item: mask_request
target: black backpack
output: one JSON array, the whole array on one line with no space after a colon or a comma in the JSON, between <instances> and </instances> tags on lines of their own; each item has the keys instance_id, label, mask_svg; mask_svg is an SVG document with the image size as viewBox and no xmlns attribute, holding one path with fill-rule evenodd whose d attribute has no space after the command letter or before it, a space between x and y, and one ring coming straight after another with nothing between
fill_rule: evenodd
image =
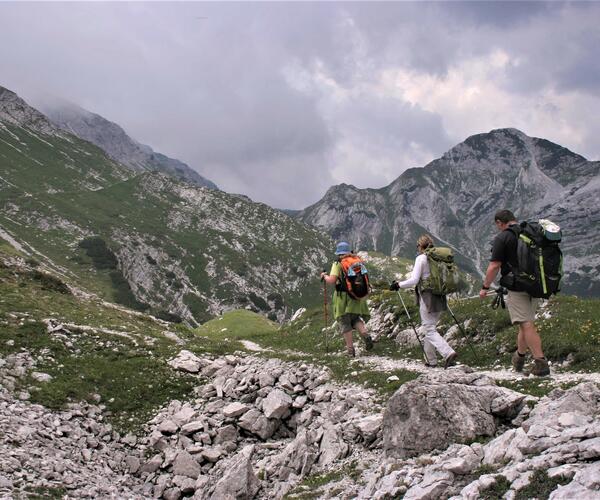
<instances>
[{"instance_id":1,"label":"black backpack","mask_svg":"<svg viewBox=\"0 0 600 500\"><path fill-rule=\"evenodd\" d=\"M560 291L560 284L563 273L563 257L559 245L561 241L562 235L559 227L547 220L542 219L538 222L524 222L511 226L507 229L511 231L517 236L517 257L518 265L516 269L511 266L511 272L501 279L500 284L508 288L527 292L532 297L546 299Z\"/></svg>"}]
</instances>

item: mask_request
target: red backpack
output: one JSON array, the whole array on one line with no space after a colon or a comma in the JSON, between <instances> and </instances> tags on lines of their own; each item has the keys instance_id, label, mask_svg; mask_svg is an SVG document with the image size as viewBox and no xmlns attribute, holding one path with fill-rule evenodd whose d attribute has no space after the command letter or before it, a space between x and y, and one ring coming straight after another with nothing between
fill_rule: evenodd
<instances>
[{"instance_id":1,"label":"red backpack","mask_svg":"<svg viewBox=\"0 0 600 500\"><path fill-rule=\"evenodd\" d=\"M368 272L364 264L360 258L352 253L339 259L341 274L336 283L336 290L339 292L346 292L352 299L359 300L364 299L369 293L370 289Z\"/></svg>"}]
</instances>

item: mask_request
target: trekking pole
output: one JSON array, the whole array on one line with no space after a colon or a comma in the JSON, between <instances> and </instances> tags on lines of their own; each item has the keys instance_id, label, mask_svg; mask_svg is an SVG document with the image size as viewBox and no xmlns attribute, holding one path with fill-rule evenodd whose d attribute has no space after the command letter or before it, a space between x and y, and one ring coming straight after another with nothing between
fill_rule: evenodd
<instances>
[{"instance_id":1,"label":"trekking pole","mask_svg":"<svg viewBox=\"0 0 600 500\"><path fill-rule=\"evenodd\" d=\"M466 300L477 299L481 298L479 294L475 295L465 297L453 298L452 299L453 301L458 302L464 301ZM496 290L490 290L485 293L487 297L495 295L497 293Z\"/></svg>"},{"instance_id":2,"label":"trekking pole","mask_svg":"<svg viewBox=\"0 0 600 500\"><path fill-rule=\"evenodd\" d=\"M506 305L504 297L508 292L507 288L502 287L499 287L493 291L496 295L491 305L492 309L497 309L500 307L505 310L506 306Z\"/></svg>"},{"instance_id":3,"label":"trekking pole","mask_svg":"<svg viewBox=\"0 0 600 500\"><path fill-rule=\"evenodd\" d=\"M473 354L475 362L479 365L478 357L476 352L469 339L466 332L458 321L451 308L450 307L449 303L447 303L447 308L455 322L461 332L462 335Z\"/></svg>"},{"instance_id":4,"label":"trekking pole","mask_svg":"<svg viewBox=\"0 0 600 500\"><path fill-rule=\"evenodd\" d=\"M415 326L410 315L406 306L399 290L397 290L397 293L403 306L410 323L417 339L421 348L424 358L427 363L428 359L425 352L423 344L418 334Z\"/></svg>"},{"instance_id":5,"label":"trekking pole","mask_svg":"<svg viewBox=\"0 0 600 500\"><path fill-rule=\"evenodd\" d=\"M326 278L322 278L323 286L324 309L324 316L325 326L324 330L325 342L326 352L328 355L328 339L327 335L328 321L327 298L327 283L325 279ZM326 270L325 269L322 271L326 273Z\"/></svg>"}]
</instances>

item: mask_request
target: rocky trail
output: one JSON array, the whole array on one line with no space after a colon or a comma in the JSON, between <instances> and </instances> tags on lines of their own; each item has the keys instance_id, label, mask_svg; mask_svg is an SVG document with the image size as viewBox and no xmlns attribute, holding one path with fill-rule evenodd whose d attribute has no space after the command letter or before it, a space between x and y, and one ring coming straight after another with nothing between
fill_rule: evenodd
<instances>
[{"instance_id":1,"label":"rocky trail","mask_svg":"<svg viewBox=\"0 0 600 500\"><path fill-rule=\"evenodd\" d=\"M161 360L170 372L193 377L192 390L184 400L172 399L158 409L137 434L120 433L108 422L107 402L95 393L90 402L73 402L59 412L31 402L30 379L43 384L52 379L36 367L44 355L23 350L0 358L0 498L56 497L69 498L259 499L329 498L392 499L454 499L503 498L600 499L600 374L566 372L564 367L552 367L552 376L538 380L549 394L540 398L520 393L501 384L526 379L498 364L494 369L476 370L466 365L432 369L413 359L397 359L364 351L360 343L352 367L391 374L403 370L419 374L388 397L353 381L336 378L332 370L299 351L267 347L247 339L238 340L245 350L224 354L197 354L186 349L190 337L178 336L163 324L162 334L174 341L176 355ZM48 319L42 321L48 334L64 340L65 349L75 349L78 336L103 335L141 347L157 342L140 330L122 331ZM29 318L15 315L23 325ZM334 362L341 351L328 355Z\"/></svg>"},{"instance_id":2,"label":"rocky trail","mask_svg":"<svg viewBox=\"0 0 600 500\"><path fill-rule=\"evenodd\" d=\"M512 370L508 370L500 366L492 370L486 370L476 369L477 372L490 378L497 381L515 381L527 379L532 380L542 380L557 386L574 383L587 382L600 383L600 373L595 372L591 373L579 372L567 372L556 369L551 366L551 376L542 378L530 377L522 373L518 373ZM419 373L428 373L434 371L444 371L443 366L433 368L427 367L421 362L409 359L394 359L384 356L369 356L367 357L358 358L360 362L373 369L385 372L390 372L396 370L407 370Z\"/></svg>"},{"instance_id":3,"label":"rocky trail","mask_svg":"<svg viewBox=\"0 0 600 500\"><path fill-rule=\"evenodd\" d=\"M600 390L594 373L587 381L567 390L556 389L544 398L534 398L494 384L517 376L505 370L478 372L464 366L426 371L419 362L362 356L358 361L385 371L401 368L423 372L419 378L403 385L385 404L374 391L355 384L334 382L328 369L302 362L288 362L245 353L222 356L199 356L183 349L169 364L175 370L193 374L198 378L193 400L170 402L149 421L142 435L120 435L103 421L103 405L75 404L58 413L30 403L26 391L13 391L16 381L35 370L35 360L23 353L0 360L0 419L4 431L0 438L0 498L26 497L34 492L44 492L67 498L163 498L167 499L290 498L339 498L474 499L502 490L505 499L515 498L531 484L536 488L552 488L543 499L600 499ZM555 382L574 382L579 374L556 374Z\"/></svg>"}]
</instances>

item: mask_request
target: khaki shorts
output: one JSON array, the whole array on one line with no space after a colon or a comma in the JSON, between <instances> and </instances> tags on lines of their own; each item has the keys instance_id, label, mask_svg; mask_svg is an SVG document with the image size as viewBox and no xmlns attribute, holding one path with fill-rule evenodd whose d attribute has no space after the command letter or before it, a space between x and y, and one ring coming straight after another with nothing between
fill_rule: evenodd
<instances>
[{"instance_id":1,"label":"khaki shorts","mask_svg":"<svg viewBox=\"0 0 600 500\"><path fill-rule=\"evenodd\" d=\"M347 313L337 318L337 321L340 333L343 334L356 328L356 324L363 321L360 315L353 313Z\"/></svg>"},{"instance_id":2,"label":"khaki shorts","mask_svg":"<svg viewBox=\"0 0 600 500\"><path fill-rule=\"evenodd\" d=\"M541 300L537 298L532 298L527 292L511 291L509 289L506 302L512 324L519 324L525 322L533 322L535 319L535 314Z\"/></svg>"}]
</instances>

